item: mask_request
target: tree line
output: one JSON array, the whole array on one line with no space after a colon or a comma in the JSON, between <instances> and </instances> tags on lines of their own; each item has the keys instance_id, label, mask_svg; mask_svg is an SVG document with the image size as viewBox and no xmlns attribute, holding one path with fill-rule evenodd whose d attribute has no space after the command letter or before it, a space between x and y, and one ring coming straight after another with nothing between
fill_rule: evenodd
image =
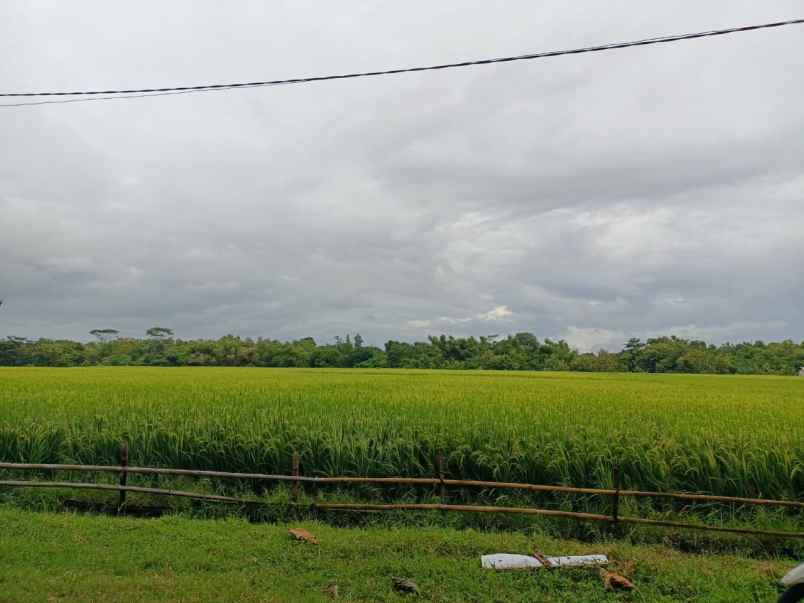
<instances>
[{"instance_id":1,"label":"tree line","mask_svg":"<svg viewBox=\"0 0 804 603\"><path fill-rule=\"evenodd\" d=\"M531 333L520 333L502 338L496 336L476 337L429 336L427 340L413 343L390 340L381 347L366 345L361 335L337 337L333 343L319 344L311 337L288 341L261 338L253 339L229 335L216 339L179 339L166 327L151 327L144 338L120 337L115 329L93 329L97 342L10 337L0 341L0 366L197 366L392 368L527 370L609 372L752 374L797 375L804 365L804 342L783 341L712 345L702 341L670 336L630 340L617 352L578 353L564 340L539 339Z\"/></svg>"}]
</instances>

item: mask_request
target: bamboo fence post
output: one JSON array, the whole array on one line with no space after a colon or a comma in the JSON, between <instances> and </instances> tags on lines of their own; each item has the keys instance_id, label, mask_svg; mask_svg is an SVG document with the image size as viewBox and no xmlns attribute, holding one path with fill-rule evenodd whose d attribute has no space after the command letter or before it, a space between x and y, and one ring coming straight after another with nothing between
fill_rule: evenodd
<instances>
[{"instance_id":1,"label":"bamboo fence post","mask_svg":"<svg viewBox=\"0 0 804 603\"><path fill-rule=\"evenodd\" d=\"M444 458L442 454L438 454L436 458L437 468L437 477L440 483L440 497L442 504L446 499L446 487L445 483Z\"/></svg>"},{"instance_id":2,"label":"bamboo fence post","mask_svg":"<svg viewBox=\"0 0 804 603\"><path fill-rule=\"evenodd\" d=\"M619 520L619 504L621 485L621 471L618 465L614 470L614 481L615 491L613 497L613 504L612 515L614 519L615 525Z\"/></svg>"},{"instance_id":3,"label":"bamboo fence post","mask_svg":"<svg viewBox=\"0 0 804 603\"><path fill-rule=\"evenodd\" d=\"M621 471L619 466L615 466L613 471L614 483L614 492L612 500L612 516L613 520L612 523L615 533L619 533L619 508L621 484Z\"/></svg>"},{"instance_id":4,"label":"bamboo fence post","mask_svg":"<svg viewBox=\"0 0 804 603\"><path fill-rule=\"evenodd\" d=\"M119 485L123 487L127 486L127 469L129 461L129 450L127 441L122 441L120 445L119 454L119 458L121 470L119 478ZM127 490L121 489L119 493L118 512L122 510L126 502L126 496Z\"/></svg>"},{"instance_id":5,"label":"bamboo fence post","mask_svg":"<svg viewBox=\"0 0 804 603\"><path fill-rule=\"evenodd\" d=\"M297 501L299 497L300 481L300 455L295 451L292 456L292 472L294 479L292 490L293 499Z\"/></svg>"}]
</instances>

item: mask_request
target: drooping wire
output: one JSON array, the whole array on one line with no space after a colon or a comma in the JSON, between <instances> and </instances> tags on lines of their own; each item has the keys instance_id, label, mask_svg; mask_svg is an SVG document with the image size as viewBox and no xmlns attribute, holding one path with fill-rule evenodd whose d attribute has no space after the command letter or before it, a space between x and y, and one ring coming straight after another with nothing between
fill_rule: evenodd
<instances>
[{"instance_id":1,"label":"drooping wire","mask_svg":"<svg viewBox=\"0 0 804 603\"><path fill-rule=\"evenodd\" d=\"M64 104L99 101L131 99L196 93L215 92L221 92L229 90L231 88L211 88L207 89L176 90L151 93L129 94L122 94L110 96L100 96L82 97L70 99L48 100L0 104L0 107L12 107L33 106L53 104ZM258 86L241 86L237 89L244 88L263 87L283 84L276 84L262 84Z\"/></svg>"},{"instance_id":2,"label":"drooping wire","mask_svg":"<svg viewBox=\"0 0 804 603\"><path fill-rule=\"evenodd\" d=\"M156 87L128 89L0 93L0 97L18 97L89 96L94 98L85 98L0 104L0 107L14 107L47 104L82 102L93 100L111 100L117 98L140 98L148 96L163 96L167 95L291 84L302 84L334 80L351 79L450 69L579 54L650 45L774 28L804 23L803 18L768 23L682 34L663 36L570 49L541 52L512 56L462 61L460 62L372 71L262 81L196 85L190 86Z\"/></svg>"}]
</instances>

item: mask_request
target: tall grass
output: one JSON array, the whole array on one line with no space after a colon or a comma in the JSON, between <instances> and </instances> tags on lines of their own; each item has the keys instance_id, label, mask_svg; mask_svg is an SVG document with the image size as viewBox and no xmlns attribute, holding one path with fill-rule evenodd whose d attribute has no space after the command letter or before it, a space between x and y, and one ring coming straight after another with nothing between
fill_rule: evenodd
<instances>
[{"instance_id":1,"label":"tall grass","mask_svg":"<svg viewBox=\"0 0 804 603\"><path fill-rule=\"evenodd\" d=\"M303 472L310 475L387 475L432 476L435 456L443 453L450 477L609 487L614 466L621 468L624 488L699 491L725 495L794 498L804 497L804 380L796 378L419 371L268 369L158 369L125 367L73 369L0 369L0 460L116 464L119 441L129 440L131 464L240 471L289 472L293 450L301 452Z\"/></svg>"}]
</instances>

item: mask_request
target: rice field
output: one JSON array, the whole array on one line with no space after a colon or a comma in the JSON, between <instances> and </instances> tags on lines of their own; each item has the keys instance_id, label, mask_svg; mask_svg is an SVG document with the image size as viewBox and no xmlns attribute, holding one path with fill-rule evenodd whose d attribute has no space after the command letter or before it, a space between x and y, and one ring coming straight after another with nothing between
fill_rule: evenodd
<instances>
[{"instance_id":1,"label":"rice field","mask_svg":"<svg viewBox=\"0 0 804 603\"><path fill-rule=\"evenodd\" d=\"M613 467L620 467L624 487L658 490L686 490L728 495L797 499L804 497L804 378L765 377L430 371L122 367L58 369L0 369L0 457L3 461L116 464L120 440L130 442L130 463L140 465L279 473L289 473L293 451L301 453L303 472L308 475L383 475L432 476L435 456L444 454L449 477L610 487Z\"/></svg>"}]
</instances>

